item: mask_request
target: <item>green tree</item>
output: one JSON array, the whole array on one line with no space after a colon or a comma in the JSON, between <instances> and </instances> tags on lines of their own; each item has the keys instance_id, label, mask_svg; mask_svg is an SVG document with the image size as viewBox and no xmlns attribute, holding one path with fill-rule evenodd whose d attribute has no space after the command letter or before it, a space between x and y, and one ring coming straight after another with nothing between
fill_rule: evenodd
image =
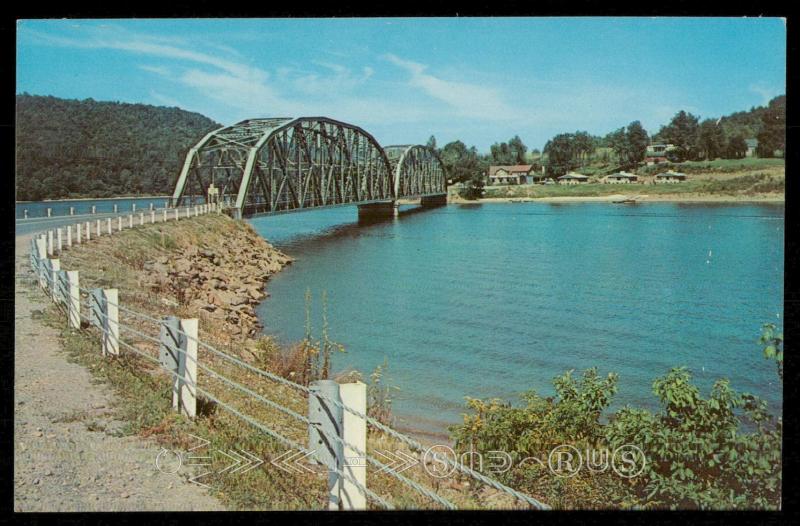
<instances>
[{"instance_id":1,"label":"green tree","mask_svg":"<svg viewBox=\"0 0 800 526\"><path fill-rule=\"evenodd\" d=\"M524 164L526 160L527 151L527 147L522 141L518 135L515 135L509 142L509 148L511 152L514 157L514 164Z\"/></svg>"},{"instance_id":2,"label":"green tree","mask_svg":"<svg viewBox=\"0 0 800 526\"><path fill-rule=\"evenodd\" d=\"M679 161L697 158L698 124L699 118L682 110L673 117L669 124L661 128L659 135L662 140L675 146L674 154Z\"/></svg>"},{"instance_id":3,"label":"green tree","mask_svg":"<svg viewBox=\"0 0 800 526\"><path fill-rule=\"evenodd\" d=\"M427 147L432 149L438 153L439 151L437 148L437 143L436 139L434 135L431 135L428 140L426 144Z\"/></svg>"},{"instance_id":4,"label":"green tree","mask_svg":"<svg viewBox=\"0 0 800 526\"><path fill-rule=\"evenodd\" d=\"M626 133L628 150L627 151L627 164L635 169L639 163L643 162L649 142L649 138L648 134L639 121L633 121L628 125Z\"/></svg>"},{"instance_id":5,"label":"green tree","mask_svg":"<svg viewBox=\"0 0 800 526\"><path fill-rule=\"evenodd\" d=\"M440 156L450 179L454 182L460 182L464 184L462 196L467 199L476 199L482 195L485 182L485 176L486 164L480 160L475 146L468 148L462 141L453 141L442 148Z\"/></svg>"},{"instance_id":6,"label":"green tree","mask_svg":"<svg viewBox=\"0 0 800 526\"><path fill-rule=\"evenodd\" d=\"M765 112L762 114L761 129L757 136L758 142L758 157L774 157L776 149L784 154L785 150L786 124L786 119L785 96L780 96L770 101L769 105Z\"/></svg>"},{"instance_id":7,"label":"green tree","mask_svg":"<svg viewBox=\"0 0 800 526\"><path fill-rule=\"evenodd\" d=\"M573 134L565 133L557 135L547 142L543 151L547 156L546 172L549 177L558 177L577 167L576 156L576 151Z\"/></svg>"},{"instance_id":8,"label":"green tree","mask_svg":"<svg viewBox=\"0 0 800 526\"><path fill-rule=\"evenodd\" d=\"M526 160L527 147L516 134L509 142L495 143L490 148L491 162L496 165L511 165L524 164Z\"/></svg>"},{"instance_id":9,"label":"green tree","mask_svg":"<svg viewBox=\"0 0 800 526\"><path fill-rule=\"evenodd\" d=\"M747 148L747 144L744 138L739 135L734 135L729 140L726 147L725 157L731 159L740 159L746 157Z\"/></svg>"},{"instance_id":10,"label":"green tree","mask_svg":"<svg viewBox=\"0 0 800 526\"><path fill-rule=\"evenodd\" d=\"M712 160L724 156L726 146L725 135L722 126L716 121L712 119L706 119L698 126L698 153L708 160Z\"/></svg>"}]
</instances>

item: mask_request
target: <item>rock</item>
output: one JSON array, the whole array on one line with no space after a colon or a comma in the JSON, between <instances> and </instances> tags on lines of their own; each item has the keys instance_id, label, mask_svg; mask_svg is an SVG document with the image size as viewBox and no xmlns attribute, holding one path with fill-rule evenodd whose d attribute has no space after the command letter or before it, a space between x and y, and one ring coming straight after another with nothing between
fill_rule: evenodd
<instances>
[{"instance_id":1,"label":"rock","mask_svg":"<svg viewBox=\"0 0 800 526\"><path fill-rule=\"evenodd\" d=\"M177 273L184 273L190 270L192 266L191 262L182 258L175 261L174 260L173 267Z\"/></svg>"},{"instance_id":2,"label":"rock","mask_svg":"<svg viewBox=\"0 0 800 526\"><path fill-rule=\"evenodd\" d=\"M248 298L245 296L236 294L231 300L230 303L233 307L234 306L245 304L248 302Z\"/></svg>"}]
</instances>

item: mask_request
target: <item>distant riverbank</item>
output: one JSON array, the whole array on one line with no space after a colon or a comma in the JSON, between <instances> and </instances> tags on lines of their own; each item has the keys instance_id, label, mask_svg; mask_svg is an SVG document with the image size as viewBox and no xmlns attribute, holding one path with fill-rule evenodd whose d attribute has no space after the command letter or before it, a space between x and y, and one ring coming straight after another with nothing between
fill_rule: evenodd
<instances>
[{"instance_id":1,"label":"distant riverbank","mask_svg":"<svg viewBox=\"0 0 800 526\"><path fill-rule=\"evenodd\" d=\"M770 166L761 170L742 169L723 172L705 172L689 173L686 181L673 184L653 184L652 175L642 174L638 183L620 184L604 184L598 181L574 185L548 185L536 184L489 186L485 187L483 196L478 202L510 202L532 201L555 202L589 201L610 202L633 198L637 201L680 202L728 202L737 203L760 202L785 202L785 170L783 166ZM450 187L448 198L453 203L477 202L464 200L459 194L459 187Z\"/></svg>"},{"instance_id":2,"label":"distant riverbank","mask_svg":"<svg viewBox=\"0 0 800 526\"><path fill-rule=\"evenodd\" d=\"M688 202L751 203L781 203L785 202L785 195L776 193L752 195L726 195L704 194L650 194L632 192L625 194L615 194L596 196L562 196L540 197L492 197L475 200L468 200L455 196L449 197L449 202L458 204L479 203L509 203L532 202L613 202L633 198L638 202Z\"/></svg>"}]
</instances>

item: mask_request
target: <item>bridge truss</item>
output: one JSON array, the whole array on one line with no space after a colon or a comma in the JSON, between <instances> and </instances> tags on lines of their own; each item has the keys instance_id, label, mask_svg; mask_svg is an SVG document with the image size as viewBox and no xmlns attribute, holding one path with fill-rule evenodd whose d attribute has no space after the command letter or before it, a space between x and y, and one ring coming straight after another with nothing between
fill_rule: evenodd
<instances>
[{"instance_id":1,"label":"bridge truss","mask_svg":"<svg viewBox=\"0 0 800 526\"><path fill-rule=\"evenodd\" d=\"M192 201L206 195L211 184L219 191L219 200L232 207L240 217L283 211L346 204L367 204L393 201L398 198L445 194L446 190L444 170L435 152L423 146L390 147L386 152L370 134L359 127L322 117L251 119L210 132L188 152L172 197L172 204L179 207L186 198Z\"/></svg>"},{"instance_id":2,"label":"bridge truss","mask_svg":"<svg viewBox=\"0 0 800 526\"><path fill-rule=\"evenodd\" d=\"M393 145L384 148L394 170L395 194L398 198L437 195L446 191L446 179L444 166L436 152L427 146L419 145Z\"/></svg>"}]
</instances>

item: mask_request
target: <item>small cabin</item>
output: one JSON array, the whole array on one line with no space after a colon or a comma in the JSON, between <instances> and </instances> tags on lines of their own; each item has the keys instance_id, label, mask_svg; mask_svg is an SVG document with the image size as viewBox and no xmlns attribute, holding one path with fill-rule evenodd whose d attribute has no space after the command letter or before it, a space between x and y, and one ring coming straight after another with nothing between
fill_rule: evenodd
<instances>
[{"instance_id":1,"label":"small cabin","mask_svg":"<svg viewBox=\"0 0 800 526\"><path fill-rule=\"evenodd\" d=\"M668 171L663 173L657 174L654 179L654 183L658 184L665 183L677 183L685 181L687 178L686 174L672 171Z\"/></svg>"},{"instance_id":2,"label":"small cabin","mask_svg":"<svg viewBox=\"0 0 800 526\"><path fill-rule=\"evenodd\" d=\"M568 172L568 173L557 178L559 184L567 184L569 185L574 184L578 184L587 183L589 178L588 176L573 172Z\"/></svg>"},{"instance_id":3,"label":"small cabin","mask_svg":"<svg viewBox=\"0 0 800 526\"><path fill-rule=\"evenodd\" d=\"M489 185L503 185L526 184L534 173L533 165L502 165L498 166L489 166Z\"/></svg>"},{"instance_id":4,"label":"small cabin","mask_svg":"<svg viewBox=\"0 0 800 526\"><path fill-rule=\"evenodd\" d=\"M638 176L634 174L628 173L623 171L617 173L611 174L605 177L604 182L608 184L617 184L634 183L638 181Z\"/></svg>"}]
</instances>

